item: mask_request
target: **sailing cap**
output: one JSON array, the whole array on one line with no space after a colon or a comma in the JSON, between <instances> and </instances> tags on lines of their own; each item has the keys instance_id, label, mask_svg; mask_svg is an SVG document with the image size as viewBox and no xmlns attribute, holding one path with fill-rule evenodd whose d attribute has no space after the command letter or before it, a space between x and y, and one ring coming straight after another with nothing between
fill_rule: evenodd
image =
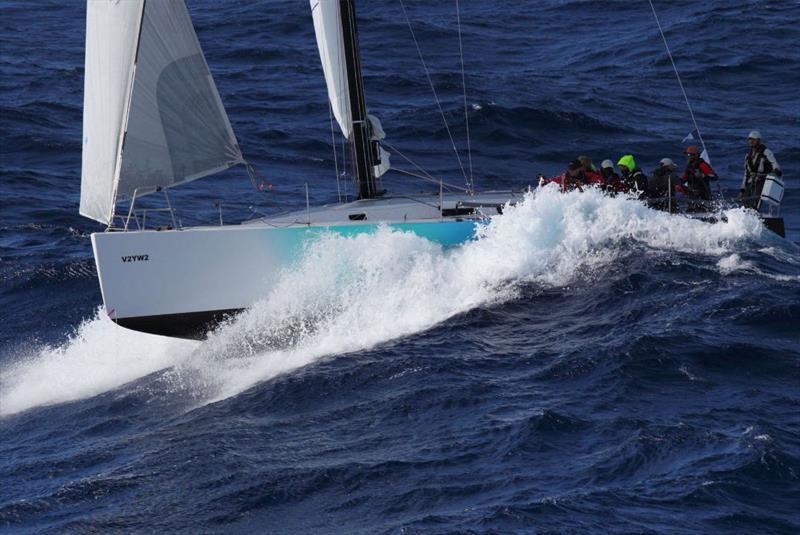
<instances>
[{"instance_id":1,"label":"sailing cap","mask_svg":"<svg viewBox=\"0 0 800 535\"><path fill-rule=\"evenodd\" d=\"M755 139L760 140L762 139L761 136L760 132L756 130L752 131L751 131L748 136L748 139Z\"/></svg>"},{"instance_id":2,"label":"sailing cap","mask_svg":"<svg viewBox=\"0 0 800 535\"><path fill-rule=\"evenodd\" d=\"M605 159L601 164L601 168L609 168L613 169L613 163L611 160Z\"/></svg>"},{"instance_id":3,"label":"sailing cap","mask_svg":"<svg viewBox=\"0 0 800 535\"><path fill-rule=\"evenodd\" d=\"M659 161L661 167L667 167L676 168L676 164L669 158L664 158Z\"/></svg>"},{"instance_id":4,"label":"sailing cap","mask_svg":"<svg viewBox=\"0 0 800 535\"><path fill-rule=\"evenodd\" d=\"M623 166L627 167L631 171L636 168L636 164L633 155L628 154L621 157L617 163L618 166Z\"/></svg>"}]
</instances>

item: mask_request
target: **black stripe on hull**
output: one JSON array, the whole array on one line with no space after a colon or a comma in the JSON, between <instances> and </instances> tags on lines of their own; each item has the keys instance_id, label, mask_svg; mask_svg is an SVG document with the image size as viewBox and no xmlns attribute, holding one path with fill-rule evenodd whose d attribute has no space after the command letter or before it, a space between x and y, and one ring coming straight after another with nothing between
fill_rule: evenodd
<instances>
[{"instance_id":1,"label":"black stripe on hull","mask_svg":"<svg viewBox=\"0 0 800 535\"><path fill-rule=\"evenodd\" d=\"M146 316L114 319L115 323L125 328L146 333L179 338L202 340L206 338L208 333L221 322L242 312L245 309L227 309L225 310L207 311L160 315Z\"/></svg>"},{"instance_id":2,"label":"black stripe on hull","mask_svg":"<svg viewBox=\"0 0 800 535\"><path fill-rule=\"evenodd\" d=\"M768 229L780 236L785 238L785 231L784 222L783 218L777 218L763 217L762 220L767 229Z\"/></svg>"}]
</instances>

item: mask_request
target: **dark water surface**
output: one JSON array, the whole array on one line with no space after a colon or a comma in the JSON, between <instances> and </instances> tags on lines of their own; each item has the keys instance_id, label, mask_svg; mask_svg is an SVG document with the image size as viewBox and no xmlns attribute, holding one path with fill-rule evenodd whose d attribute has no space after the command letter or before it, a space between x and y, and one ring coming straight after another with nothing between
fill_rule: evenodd
<instances>
[{"instance_id":1,"label":"dark water surface","mask_svg":"<svg viewBox=\"0 0 800 535\"><path fill-rule=\"evenodd\" d=\"M724 190L737 190L748 130L759 129L785 169L787 241L765 232L751 215L734 210L727 224L712 226L652 212L633 202L590 194L540 195L495 221L481 240L447 252L415 237L383 231L369 238L322 240L294 272L276 276L275 292L202 344L154 337L119 329L104 316L88 237L102 228L78 216L85 7L81 1L3 1L0 7L0 526L11 532L110 532L121 531L252 532L608 532L797 533L800 529L800 164L800 8L795 1L763 2L693 1L656 3ZM522 187L539 172L553 175L580 152L602 161L631 151L646 170L666 156L681 160L681 139L693 128L646 2L484 2L461 0L474 178L479 188ZM215 218L214 202L222 199L227 220L304 207L303 184L308 182L314 204L337 200L326 96L307 2L189 2L198 34L244 153L275 187L270 192L255 192L242 169L200 180L172 194L185 222ZM381 118L389 141L437 177L464 182L397 1L359 2L362 59L369 109ZM465 133L454 3L407 2L407 8L464 162ZM389 174L384 186L405 193L427 187L402 174Z\"/></svg>"}]
</instances>

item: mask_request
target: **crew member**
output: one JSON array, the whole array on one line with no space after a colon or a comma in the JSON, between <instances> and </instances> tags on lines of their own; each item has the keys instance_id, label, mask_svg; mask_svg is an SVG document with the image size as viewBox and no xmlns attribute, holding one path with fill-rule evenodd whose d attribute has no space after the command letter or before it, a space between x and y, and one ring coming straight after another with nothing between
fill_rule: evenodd
<instances>
[{"instance_id":1,"label":"crew member","mask_svg":"<svg viewBox=\"0 0 800 535\"><path fill-rule=\"evenodd\" d=\"M676 164L669 158L663 158L648 181L647 188L648 203L650 207L661 210L677 211L677 206L674 187L680 183L680 179L675 174Z\"/></svg>"},{"instance_id":2,"label":"crew member","mask_svg":"<svg viewBox=\"0 0 800 535\"><path fill-rule=\"evenodd\" d=\"M598 171L595 165L593 164L592 159L585 155L582 155L577 158L581 163L585 171L589 171L592 172L597 173Z\"/></svg>"},{"instance_id":3,"label":"crew member","mask_svg":"<svg viewBox=\"0 0 800 535\"><path fill-rule=\"evenodd\" d=\"M645 174L640 168L636 166L635 160L633 156L629 154L621 157L617 163L620 173L622 188L624 192L633 191L639 193L639 198L644 198L646 194L647 184L647 179Z\"/></svg>"},{"instance_id":4,"label":"crew member","mask_svg":"<svg viewBox=\"0 0 800 535\"><path fill-rule=\"evenodd\" d=\"M687 159L687 164L684 173L681 177L682 184L682 188L687 197L692 200L689 205L689 211L702 211L706 209L702 201L711 201L711 192L710 181L719 179L716 174L708 163L700 157L699 149L695 146L688 146L685 152Z\"/></svg>"},{"instance_id":5,"label":"crew member","mask_svg":"<svg viewBox=\"0 0 800 535\"><path fill-rule=\"evenodd\" d=\"M620 177L614 170L613 162L607 159L602 162L600 171L603 182L602 186L603 190L609 193L615 193L621 190L621 184Z\"/></svg>"},{"instance_id":6,"label":"crew member","mask_svg":"<svg viewBox=\"0 0 800 535\"><path fill-rule=\"evenodd\" d=\"M588 156L582 155L584 156L579 156L577 160L581 163L586 186L587 185L598 186L603 186L603 180L601 175L592 161Z\"/></svg>"},{"instance_id":7,"label":"crew member","mask_svg":"<svg viewBox=\"0 0 800 535\"><path fill-rule=\"evenodd\" d=\"M578 159L571 161L563 176L562 185L562 191L574 189L581 189L581 187L588 184L582 163Z\"/></svg>"},{"instance_id":8,"label":"crew member","mask_svg":"<svg viewBox=\"0 0 800 535\"><path fill-rule=\"evenodd\" d=\"M766 176L771 173L782 177L782 172L773 152L762 143L760 131L752 131L748 136L748 142L750 149L745 159L743 180L740 191L740 199L744 206L754 208L758 206L758 202L763 188Z\"/></svg>"}]
</instances>

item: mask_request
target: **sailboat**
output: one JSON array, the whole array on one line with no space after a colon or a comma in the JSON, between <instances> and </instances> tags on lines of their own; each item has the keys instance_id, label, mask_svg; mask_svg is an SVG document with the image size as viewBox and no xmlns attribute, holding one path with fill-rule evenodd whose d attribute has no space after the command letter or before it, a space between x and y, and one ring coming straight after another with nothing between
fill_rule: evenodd
<instances>
[{"instance_id":1,"label":"sailboat","mask_svg":"<svg viewBox=\"0 0 800 535\"><path fill-rule=\"evenodd\" d=\"M241 164L248 168L202 51L184 0L88 1L80 214L106 225L106 230L90 235L105 311L118 325L143 332L176 337L202 339L217 323L246 309L268 293L284 270L300 259L305 246L327 232L347 236L374 232L382 226L411 233L446 247L460 245L476 237L476 227L523 197L525 190L475 193L470 180L463 191L446 191L440 181L438 194L394 195L382 189L381 178L391 167L380 120L368 113L361 70L354 0L309 0L331 112L350 148L356 200L311 208L306 189L306 209L283 215L256 218L240 223L186 227L176 217L168 195L170 189ZM763 222L778 234L783 234L783 222L779 212L783 189L779 178L770 177L758 204ZM137 199L162 193L167 207L161 209L171 224L147 227L149 209L137 209ZM716 214L694 214L688 215L714 221Z\"/></svg>"},{"instance_id":2,"label":"sailboat","mask_svg":"<svg viewBox=\"0 0 800 535\"><path fill-rule=\"evenodd\" d=\"M107 230L90 235L105 309L116 324L139 331L168 336L201 339L216 323L245 309L269 292L283 270L297 260L308 242L328 232L347 236L375 232L382 224L450 247L474 238L476 226L522 196L522 192L445 192L441 184L437 195L393 196L380 188L380 178L391 166L381 142L385 135L378 119L367 112L361 69L354 0L310 0L311 11L331 109L344 137L349 141L357 199L353 201L312 208L280 216L253 219L240 224L183 227L176 218L167 193L171 188L246 163L211 75L184 1L129 0L122 2L88 2L80 214L106 225ZM144 196L163 193L170 225L147 228L147 210L138 210L135 203ZM118 211L120 204L127 204L127 210ZM260 267L255 277L252 266Z\"/></svg>"}]
</instances>

